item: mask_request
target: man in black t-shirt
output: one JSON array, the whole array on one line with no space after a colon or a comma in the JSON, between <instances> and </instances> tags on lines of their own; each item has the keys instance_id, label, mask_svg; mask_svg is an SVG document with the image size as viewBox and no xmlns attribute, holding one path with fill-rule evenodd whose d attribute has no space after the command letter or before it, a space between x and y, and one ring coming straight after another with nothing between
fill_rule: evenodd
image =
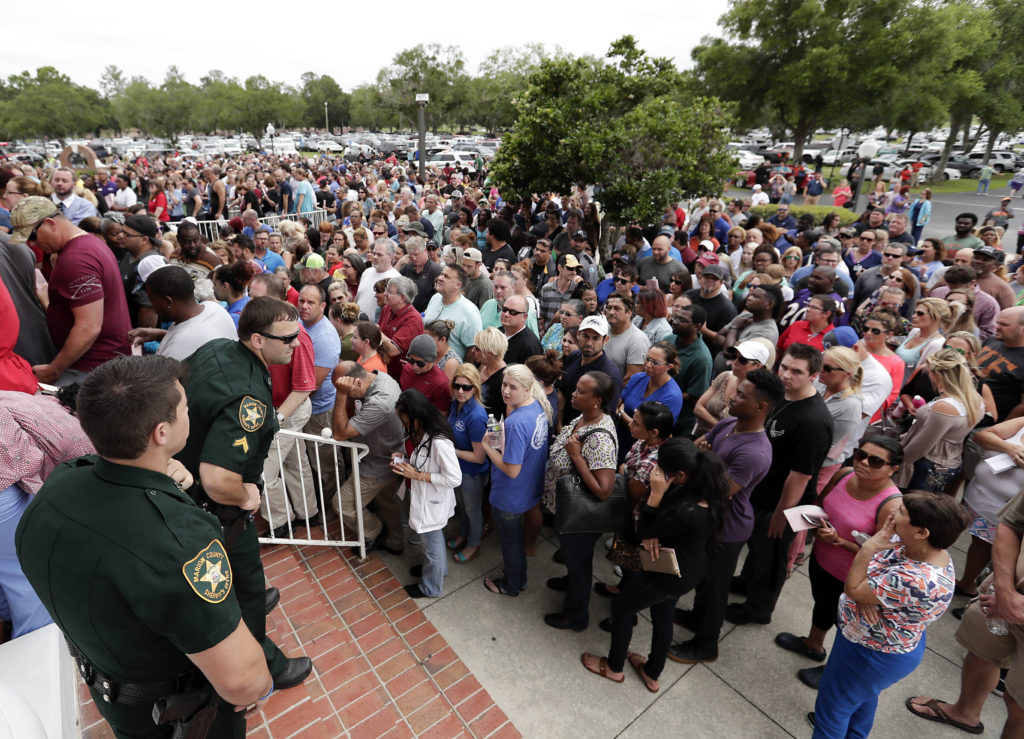
<instances>
[{"instance_id":1,"label":"man in black t-shirt","mask_svg":"<svg viewBox=\"0 0 1024 739\"><path fill-rule=\"evenodd\" d=\"M602 316L588 316L581 322L577 334L579 349L571 354L566 359L561 380L557 384L559 406L562 410L561 422L563 426L571 423L579 414L572 406L569 401L580 377L587 372L594 370L605 372L613 380L614 392L605 407L606 413L613 414L617 408L623 384L621 371L616 363L603 352L609 336L609 327L606 319Z\"/></svg>"},{"instance_id":2,"label":"man in black t-shirt","mask_svg":"<svg viewBox=\"0 0 1024 739\"><path fill-rule=\"evenodd\" d=\"M746 593L747 602L728 605L726 619L737 625L750 623L769 624L777 601L786 580L788 551L795 534L786 521L784 511L802 503L811 503L815 496L818 473L832 442L833 424L830 413L813 383L822 367L822 354L806 344L793 344L784 352L778 374L785 388L785 400L769 413L765 427L772 447L772 461L766 476L754 490L750 499L754 514L754 528L748 543L748 554L736 588Z\"/></svg>"},{"instance_id":3,"label":"man in black t-shirt","mask_svg":"<svg viewBox=\"0 0 1024 739\"><path fill-rule=\"evenodd\" d=\"M1000 421L1024 415L1024 307L1014 306L1001 311L996 322L995 335L986 341L977 359L981 377L992 392Z\"/></svg>"},{"instance_id":4,"label":"man in black t-shirt","mask_svg":"<svg viewBox=\"0 0 1024 739\"><path fill-rule=\"evenodd\" d=\"M713 356L720 350L715 340L720 330L732 321L737 316L737 309L730 299L721 290L725 276L725 269L719 265L708 265L703 270L699 278L700 287L684 293L694 305L701 305L707 316L707 321L700 333Z\"/></svg>"}]
</instances>

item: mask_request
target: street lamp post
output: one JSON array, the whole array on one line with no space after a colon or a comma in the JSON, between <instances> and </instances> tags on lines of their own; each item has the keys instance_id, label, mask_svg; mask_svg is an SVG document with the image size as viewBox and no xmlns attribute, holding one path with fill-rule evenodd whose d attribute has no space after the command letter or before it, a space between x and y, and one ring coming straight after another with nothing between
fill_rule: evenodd
<instances>
[{"instance_id":1,"label":"street lamp post","mask_svg":"<svg viewBox=\"0 0 1024 739\"><path fill-rule=\"evenodd\" d=\"M429 101L429 94L425 93L418 93L415 98L418 108L418 128L419 174L421 181L426 182L425 165L425 108Z\"/></svg>"},{"instance_id":2,"label":"street lamp post","mask_svg":"<svg viewBox=\"0 0 1024 739\"><path fill-rule=\"evenodd\" d=\"M328 102L326 101L324 102L325 124L325 128L328 135L330 134L330 131L328 119Z\"/></svg>"},{"instance_id":3,"label":"street lamp post","mask_svg":"<svg viewBox=\"0 0 1024 739\"><path fill-rule=\"evenodd\" d=\"M266 134L270 137L272 145L272 154L276 156L276 151L274 145L274 136L276 132L274 127L272 124L268 123L265 130Z\"/></svg>"},{"instance_id":4,"label":"street lamp post","mask_svg":"<svg viewBox=\"0 0 1024 739\"><path fill-rule=\"evenodd\" d=\"M855 187L852 194L853 212L858 212L858 208L857 203L860 195L863 190L863 186L868 173L867 166L869 160L875 157L882 146L877 141L871 140L867 140L859 145L857 152L858 157L861 162L861 171Z\"/></svg>"}]
</instances>

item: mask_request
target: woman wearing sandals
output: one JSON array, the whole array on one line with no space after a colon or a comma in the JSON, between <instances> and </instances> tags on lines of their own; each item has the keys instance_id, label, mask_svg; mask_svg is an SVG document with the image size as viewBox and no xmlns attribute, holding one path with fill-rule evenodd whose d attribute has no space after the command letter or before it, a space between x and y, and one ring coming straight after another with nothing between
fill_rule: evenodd
<instances>
[{"instance_id":1,"label":"woman wearing sandals","mask_svg":"<svg viewBox=\"0 0 1024 739\"><path fill-rule=\"evenodd\" d=\"M462 472L462 483L456 490L459 521L459 535L447 541L447 548L455 553L453 557L456 563L465 564L477 556L482 538L483 522L482 503L489 465L481 441L486 433L487 413L482 404L480 375L473 364L464 363L457 367L451 381L452 402L447 420L453 431L457 455Z\"/></svg>"},{"instance_id":2,"label":"woman wearing sandals","mask_svg":"<svg viewBox=\"0 0 1024 739\"><path fill-rule=\"evenodd\" d=\"M671 439L660 448L657 466L650 476L651 492L646 502L640 506L637 530L653 560L663 555L661 548L674 548L681 576L643 571L623 584L621 592L612 602L612 638L607 658L585 652L580 659L587 670L615 682L624 682L624 666L627 658L651 693L660 690L659 678L665 664L672 637L674 609L678 599L702 580L707 563L707 551L721 526L728 503L728 484L724 465L712 452L700 452L691 440ZM628 651L636 614L649 607L652 623L652 645L648 657Z\"/></svg>"},{"instance_id":3,"label":"woman wearing sandals","mask_svg":"<svg viewBox=\"0 0 1024 739\"><path fill-rule=\"evenodd\" d=\"M506 406L505 422L498 439L492 439L490 433L484 434L482 446L492 466L490 499L495 527L500 539L505 574L499 579L484 578L484 587L496 594L517 596L526 584L526 553L523 526L525 514L540 501L548 449L548 429L553 415L543 389L529 369L520 364L505 366L501 384L501 394Z\"/></svg>"}]
</instances>

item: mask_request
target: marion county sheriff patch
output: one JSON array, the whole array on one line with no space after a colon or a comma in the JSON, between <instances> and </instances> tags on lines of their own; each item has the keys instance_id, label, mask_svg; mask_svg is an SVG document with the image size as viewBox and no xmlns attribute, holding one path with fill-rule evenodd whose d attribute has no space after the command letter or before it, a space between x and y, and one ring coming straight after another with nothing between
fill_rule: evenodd
<instances>
[{"instance_id":1,"label":"marion county sheriff patch","mask_svg":"<svg viewBox=\"0 0 1024 739\"><path fill-rule=\"evenodd\" d=\"M248 432L253 432L259 429L263 424L266 416L267 406L263 403L252 397L247 395L242 400L239 407L239 421L243 429Z\"/></svg>"},{"instance_id":2,"label":"marion county sheriff patch","mask_svg":"<svg viewBox=\"0 0 1024 739\"><path fill-rule=\"evenodd\" d=\"M220 540L214 540L183 566L182 571L189 584L199 597L210 603L219 603L225 600L231 589L233 578L228 557Z\"/></svg>"}]
</instances>

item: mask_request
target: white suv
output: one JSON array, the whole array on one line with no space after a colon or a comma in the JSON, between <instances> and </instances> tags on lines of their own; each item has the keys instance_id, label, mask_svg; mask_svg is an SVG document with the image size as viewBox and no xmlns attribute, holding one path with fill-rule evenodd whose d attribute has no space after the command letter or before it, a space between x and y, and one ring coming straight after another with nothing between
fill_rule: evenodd
<instances>
[{"instance_id":1,"label":"white suv","mask_svg":"<svg viewBox=\"0 0 1024 739\"><path fill-rule=\"evenodd\" d=\"M1011 152L1001 151L993 151L988 158L988 160L993 169L998 173L1015 170L1015 157ZM979 169L985 163L986 159L984 151L974 151L964 156L964 160L969 163L978 165ZM977 177L977 172L972 170L967 176L973 177Z\"/></svg>"}]
</instances>

